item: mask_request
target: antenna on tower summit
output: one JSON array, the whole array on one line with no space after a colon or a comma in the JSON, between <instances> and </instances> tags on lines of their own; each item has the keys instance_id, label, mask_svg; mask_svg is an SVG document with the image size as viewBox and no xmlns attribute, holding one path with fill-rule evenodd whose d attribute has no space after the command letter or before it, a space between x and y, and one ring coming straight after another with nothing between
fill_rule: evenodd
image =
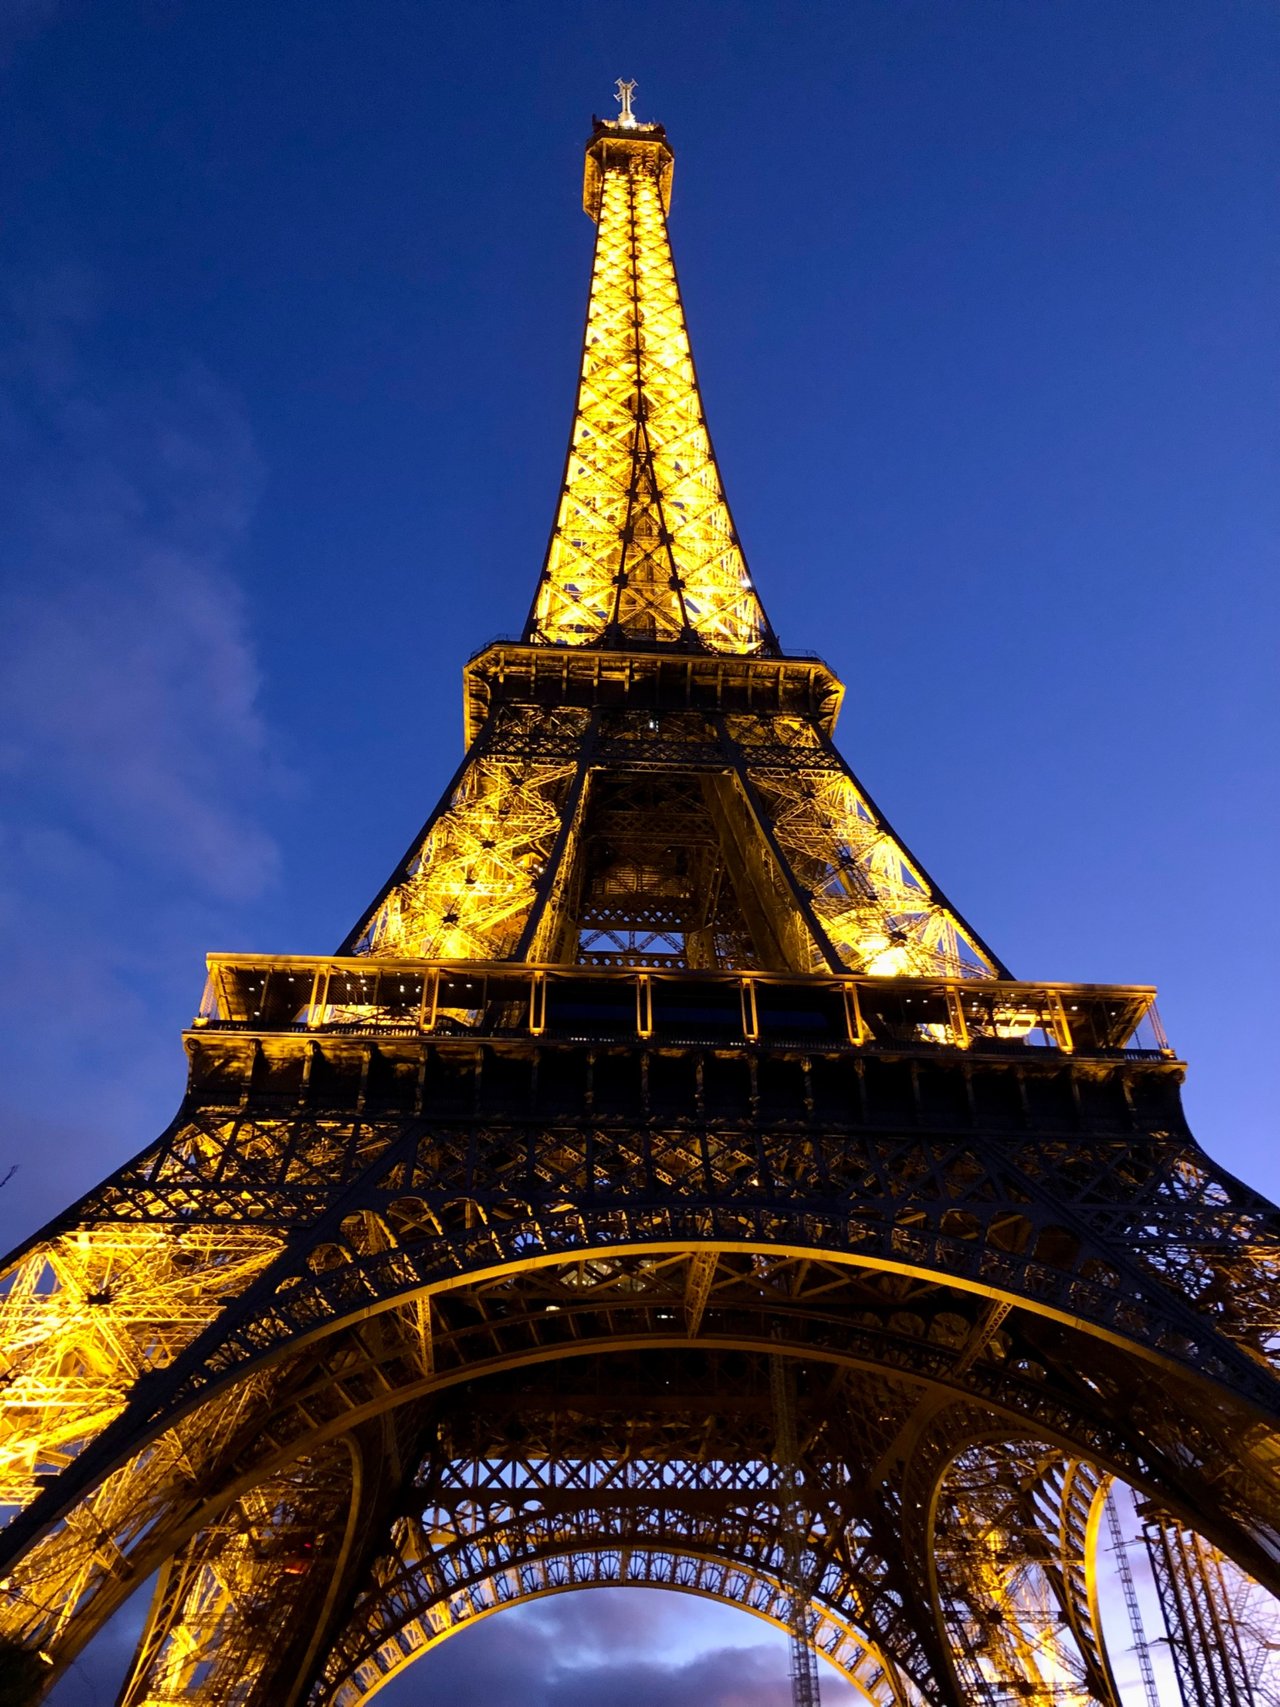
<instances>
[{"instance_id":1,"label":"antenna on tower summit","mask_svg":"<svg viewBox=\"0 0 1280 1707\"><path fill-rule=\"evenodd\" d=\"M625 80L618 78L615 85L617 92L615 99L620 103L621 109L617 123L628 128L635 126L637 121L632 111L631 100L637 85L634 80Z\"/></svg>"}]
</instances>

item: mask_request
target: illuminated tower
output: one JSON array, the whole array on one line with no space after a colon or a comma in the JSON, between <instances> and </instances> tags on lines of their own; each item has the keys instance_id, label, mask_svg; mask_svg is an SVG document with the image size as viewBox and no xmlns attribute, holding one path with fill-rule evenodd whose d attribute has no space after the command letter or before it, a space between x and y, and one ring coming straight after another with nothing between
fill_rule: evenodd
<instances>
[{"instance_id":1,"label":"illuminated tower","mask_svg":"<svg viewBox=\"0 0 1280 1707\"><path fill-rule=\"evenodd\" d=\"M1187 1704L1260 1704L1259 1608L1280 1583L1277 1211L1209 1161L1189 1134L1149 989L1016 982L903 845L831 743L842 688L823 663L781 651L744 560L707 431L667 237L673 156L662 127L636 122L625 84L620 118L595 124L586 152L585 203L597 230L580 384L551 542L522 638L488 646L465 666L467 754L411 849L333 958L212 955L183 1107L164 1134L12 1256L2 1294L0 1691L32 1701L134 1589L160 1572L125 1704L354 1707L433 1644L496 1608L602 1582L683 1588L800 1628L875 1707L1120 1707L1097 1591L1116 1489L1136 1489Z\"/></svg>"}]
</instances>

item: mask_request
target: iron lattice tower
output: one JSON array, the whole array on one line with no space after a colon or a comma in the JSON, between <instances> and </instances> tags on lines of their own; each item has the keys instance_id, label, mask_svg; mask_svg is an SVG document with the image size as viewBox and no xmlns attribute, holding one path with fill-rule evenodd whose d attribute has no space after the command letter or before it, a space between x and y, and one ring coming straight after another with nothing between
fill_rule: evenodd
<instances>
[{"instance_id":1,"label":"iron lattice tower","mask_svg":"<svg viewBox=\"0 0 1280 1707\"><path fill-rule=\"evenodd\" d=\"M212 955L182 1108L163 1135L14 1254L4 1284L0 1669L10 1700L34 1700L134 1589L158 1571L150 1618L121 1703L354 1707L425 1650L497 1607L601 1582L681 1587L796 1625L875 1707L1119 1704L1099 1611L1099 1535L1113 1478L1141 1499L1188 1704L1249 1699L1233 1596L1280 1588L1277 1212L1198 1148L1180 1110L1181 1067L1156 1032L1150 989L1017 982L908 852L831 743L842 688L822 662L782 651L747 570L707 432L666 230L673 156L661 126L637 124L628 106L587 143L585 197L597 234L579 390L551 544L523 637L485 647L465 668L467 755L409 852L332 959ZM782 1363L786 1438L779 1452L776 1359Z\"/></svg>"}]
</instances>

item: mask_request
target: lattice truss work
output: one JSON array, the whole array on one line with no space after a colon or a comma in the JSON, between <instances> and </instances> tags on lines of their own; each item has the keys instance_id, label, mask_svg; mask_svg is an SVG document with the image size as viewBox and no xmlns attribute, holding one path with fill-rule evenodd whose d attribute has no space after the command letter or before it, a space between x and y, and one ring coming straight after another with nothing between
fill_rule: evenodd
<instances>
[{"instance_id":1,"label":"lattice truss work","mask_svg":"<svg viewBox=\"0 0 1280 1707\"><path fill-rule=\"evenodd\" d=\"M239 1225L223 1226L206 1221L207 1205L201 1205L201 1221L192 1228L128 1223L77 1229L40 1244L9 1267L4 1281L2 1373L5 1413L0 1444L0 1509L19 1509L123 1408L137 1379L164 1365L201 1330L214 1321L227 1298L234 1297L280 1248L279 1235Z\"/></svg>"},{"instance_id":2,"label":"lattice truss work","mask_svg":"<svg viewBox=\"0 0 1280 1707\"><path fill-rule=\"evenodd\" d=\"M703 414L666 225L671 156L663 138L605 134L592 143L588 164L588 210L597 218L597 237L581 375L561 500L527 638L540 643L577 645L601 641L678 644L717 651L749 652L775 647L735 534Z\"/></svg>"},{"instance_id":3,"label":"lattice truss work","mask_svg":"<svg viewBox=\"0 0 1280 1707\"><path fill-rule=\"evenodd\" d=\"M12 1529L2 1630L24 1650L65 1661L138 1580L169 1558L128 1701L273 1702L313 1665L315 1701L353 1701L444 1635L499 1605L577 1583L633 1581L729 1595L781 1623L793 1604L794 1552L780 1526L767 1364L776 1347L801 1363L799 1443L807 1512L802 1571L816 1613L815 1641L878 1706L919 1701L1113 1705L1095 1611L1096 1498L1103 1474L1121 1474L1273 1581L1267 1538L1280 1513L1275 1430L1260 1429L1276 1297L1274 1260L1262 1291L1270 1212L1167 1133L1066 1131L1064 1111L991 1152L977 1127L908 1138L874 1130L884 1086L871 1085L871 1130L834 1115L846 1099L798 1073L794 1101L709 1125L637 1127L609 1107L689 1106L680 1086L609 1090L596 1067L596 1113L576 1123L539 1112L538 1093L577 1106L554 1053L520 1086L496 1052L486 1071L456 1081L458 1041L415 1069L447 1104L489 1097L534 1119L460 1126L377 1112L396 1084L360 1064L343 1020L328 1067L312 1069L308 1096L346 1102L333 1070L366 1087L362 1115L236 1115L249 1092L278 1105L286 1076L261 1072L260 1038L193 1085L193 1106L213 1104L112 1180L80 1214L87 1243L178 1245L212 1223L241 1266L210 1262L195 1283L214 1321L193 1310L130 1389L124 1413L67 1422L29 1406L4 1412L10 1461L63 1465ZM166 1270L135 1261L92 1290L99 1334L154 1317ZM444 1450L454 1478L499 1477L495 1497L453 1529L425 1501L405 1516L404 1477L431 1478ZM30 1255L12 1309L43 1307L55 1330L86 1284ZM1178 1249L1198 1251L1218 1325L1163 1278ZM563 1485L559 1505L514 1511L499 1465L514 1453L530 1486ZM688 1061L689 1080L724 1109L739 1103L710 1054ZM263 1644L265 1620L309 1633L312 1657ZM937 1651L931 1583L955 1652ZM626 1363L645 1342L661 1353L660 1372ZM449 1411L417 1419L432 1393L452 1394ZM734 1495L707 1510L708 1474ZM485 1440L504 1413L525 1432ZM607 1360L575 1395L585 1356ZM647 1462L648 1506L629 1479ZM603 1483L627 1495L602 1509Z\"/></svg>"},{"instance_id":4,"label":"lattice truss work","mask_svg":"<svg viewBox=\"0 0 1280 1707\"><path fill-rule=\"evenodd\" d=\"M500 688L458 776L376 904L344 945L351 952L463 960L525 959L667 966L768 966L983 978L999 964L910 855L831 746L817 719L764 712L692 716L655 677L651 709L638 715L608 709L607 687L588 705L534 704ZM737 543L704 421L666 228L671 155L663 134L605 126L587 148L587 206L599 221L581 383L558 519L526 638L530 644L730 653L763 661L778 652ZM747 670L745 700L769 705L768 677L755 684Z\"/></svg>"},{"instance_id":5,"label":"lattice truss work","mask_svg":"<svg viewBox=\"0 0 1280 1707\"><path fill-rule=\"evenodd\" d=\"M944 1481L946 1515L936 1529L933 1545L943 1607L960 1652L958 1670L973 1699L1026 1700L1073 1707L1117 1698L1116 1685L1102 1639L1098 1594L1097 1548L1107 1482L1094 1466L1074 1462L1039 1442L970 1447L955 1458Z\"/></svg>"},{"instance_id":6,"label":"lattice truss work","mask_svg":"<svg viewBox=\"0 0 1280 1707\"><path fill-rule=\"evenodd\" d=\"M889 976L991 977L998 965L885 822L814 720L788 716L603 712L507 704L496 709L455 782L371 914L347 940L355 953L423 958L494 960L510 957L604 965L851 970Z\"/></svg>"},{"instance_id":7,"label":"lattice truss work","mask_svg":"<svg viewBox=\"0 0 1280 1707\"><path fill-rule=\"evenodd\" d=\"M334 1570L340 1554L342 1531L325 1527L329 1514L351 1504L351 1455L345 1442L337 1442L295 1459L287 1468L262 1479L230 1505L196 1540L166 1562L132 1673L121 1692L121 1707L152 1707L195 1700L236 1701L254 1676L269 1668L271 1653L282 1641L281 1621L306 1580Z\"/></svg>"},{"instance_id":8,"label":"lattice truss work","mask_svg":"<svg viewBox=\"0 0 1280 1707\"><path fill-rule=\"evenodd\" d=\"M1120 1707L1099 1537L1116 1486L1139 1499L1185 1707L1269 1707L1261 1676L1280 1577L1280 1214L1201 1152L1181 1114L1181 1065L1153 1031L1150 990L1016 983L930 880L830 745L839 688L822 664L779 654L738 551L703 422L665 230L670 151L657 128L599 124L587 151L587 201L599 224L583 376L557 530L526 639L488 648L467 667L468 754L442 802L336 958L320 962L212 956L208 1000L186 1037L190 1085L172 1127L7 1261L0 1291L0 1689L34 1702L142 1582L158 1582L123 1707L355 1707L435 1643L500 1606L601 1582L673 1587L732 1601L812 1642L872 1707ZM785 1364L788 1423L779 1449L776 1372Z\"/></svg>"},{"instance_id":9,"label":"lattice truss work","mask_svg":"<svg viewBox=\"0 0 1280 1707\"><path fill-rule=\"evenodd\" d=\"M1146 1509L1142 1528L1179 1690L1184 1699L1203 1700L1215 1707L1280 1707L1280 1631L1276 1603L1232 1566L1231 1561L1202 1537L1164 1512Z\"/></svg>"},{"instance_id":10,"label":"lattice truss work","mask_svg":"<svg viewBox=\"0 0 1280 1707\"><path fill-rule=\"evenodd\" d=\"M570 1588L612 1584L679 1588L740 1604L774 1623L786 1624L791 1600L786 1571L795 1549L780 1538L772 1423L759 1360L711 1372L718 1398L690 1407L677 1359L668 1359L655 1379L671 1393L657 1409L642 1364L580 1372L553 1406L522 1404L510 1388L486 1394L483 1432L449 1406L426 1432L426 1452L416 1478L413 1514L394 1521L370 1589L358 1601L342 1642L331 1655L324 1680L334 1702L354 1705L457 1627L501 1606ZM799 1515L803 1563L821 1583L823 1598L809 1625L810 1638L868 1702L895 1707L920 1697L859 1634L850 1617L861 1598L851 1566L869 1575L885 1573L863 1524L848 1521L849 1479L821 1450L810 1454L809 1475L836 1472L817 1503Z\"/></svg>"},{"instance_id":11,"label":"lattice truss work","mask_svg":"<svg viewBox=\"0 0 1280 1707\"><path fill-rule=\"evenodd\" d=\"M515 947L554 847L587 722L587 713L508 708L472 754L417 845L359 935L358 950L378 955L403 954L454 960L504 959Z\"/></svg>"},{"instance_id":12,"label":"lattice truss work","mask_svg":"<svg viewBox=\"0 0 1280 1707\"><path fill-rule=\"evenodd\" d=\"M889 976L901 974L984 977L995 971L994 958L960 919L876 810L852 774L813 724L796 719L776 719L771 732L776 755L750 753L760 736L760 719L729 717L728 734L748 759L745 776L801 895L808 898L819 929L815 933L829 945L827 959L854 970Z\"/></svg>"}]
</instances>

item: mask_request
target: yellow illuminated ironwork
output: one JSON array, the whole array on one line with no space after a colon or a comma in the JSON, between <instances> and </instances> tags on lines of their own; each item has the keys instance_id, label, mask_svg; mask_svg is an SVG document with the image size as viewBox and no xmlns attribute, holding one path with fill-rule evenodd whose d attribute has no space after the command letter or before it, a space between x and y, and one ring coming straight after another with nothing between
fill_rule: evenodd
<instances>
[{"instance_id":1,"label":"yellow illuminated ironwork","mask_svg":"<svg viewBox=\"0 0 1280 1707\"><path fill-rule=\"evenodd\" d=\"M757 652L771 643L769 629L734 530L702 409L665 220L671 156L664 139L620 126L593 143L588 160L588 208L599 221L580 383L562 495L528 637L543 644L582 645L606 641L681 644L722 652Z\"/></svg>"},{"instance_id":2,"label":"yellow illuminated ironwork","mask_svg":"<svg viewBox=\"0 0 1280 1707\"><path fill-rule=\"evenodd\" d=\"M945 1505L932 1540L938 1588L956 1644L957 1669L966 1692L977 1702L1008 1692L1036 1707L1118 1707L1115 1681L1106 1655L1098 1613L1099 1525L1107 1483L1093 1466L1070 1461L1035 1442L977 1446L961 1453L944 1478Z\"/></svg>"},{"instance_id":3,"label":"yellow illuminated ironwork","mask_svg":"<svg viewBox=\"0 0 1280 1707\"><path fill-rule=\"evenodd\" d=\"M0 1308L0 1374L5 1400L0 1416L0 1505L20 1509L34 1496L45 1479L70 1462L121 1409L138 1378L166 1366L279 1249L279 1238L242 1225L177 1227L144 1223L76 1230L34 1247L6 1276Z\"/></svg>"},{"instance_id":4,"label":"yellow illuminated ironwork","mask_svg":"<svg viewBox=\"0 0 1280 1707\"><path fill-rule=\"evenodd\" d=\"M201 1532L196 1544L175 1555L164 1568L132 1672L119 1696L120 1707L165 1707L194 1700L235 1702L247 1679L267 1664L284 1622L315 1588L317 1578L331 1578L341 1557L348 1508L353 1490L351 1456L341 1443L304 1455L244 1492Z\"/></svg>"},{"instance_id":5,"label":"yellow illuminated ironwork","mask_svg":"<svg viewBox=\"0 0 1280 1707\"><path fill-rule=\"evenodd\" d=\"M770 720L783 762L766 762L748 772L763 803L772 831L841 964L851 971L883 976L939 976L951 978L990 978L997 972L993 960L941 896L843 766L806 763L822 753L822 739L812 725L797 719ZM754 719L728 718L729 733L743 746L757 736Z\"/></svg>"},{"instance_id":6,"label":"yellow illuminated ironwork","mask_svg":"<svg viewBox=\"0 0 1280 1707\"><path fill-rule=\"evenodd\" d=\"M534 750L509 754L482 752L471 760L401 877L379 905L360 938L359 950L371 954L467 960L502 959L513 950L551 855L577 759L575 745L587 721L586 714L565 710L552 716L533 713L507 720L504 731L509 740L527 733ZM546 737L559 737L557 748Z\"/></svg>"}]
</instances>

